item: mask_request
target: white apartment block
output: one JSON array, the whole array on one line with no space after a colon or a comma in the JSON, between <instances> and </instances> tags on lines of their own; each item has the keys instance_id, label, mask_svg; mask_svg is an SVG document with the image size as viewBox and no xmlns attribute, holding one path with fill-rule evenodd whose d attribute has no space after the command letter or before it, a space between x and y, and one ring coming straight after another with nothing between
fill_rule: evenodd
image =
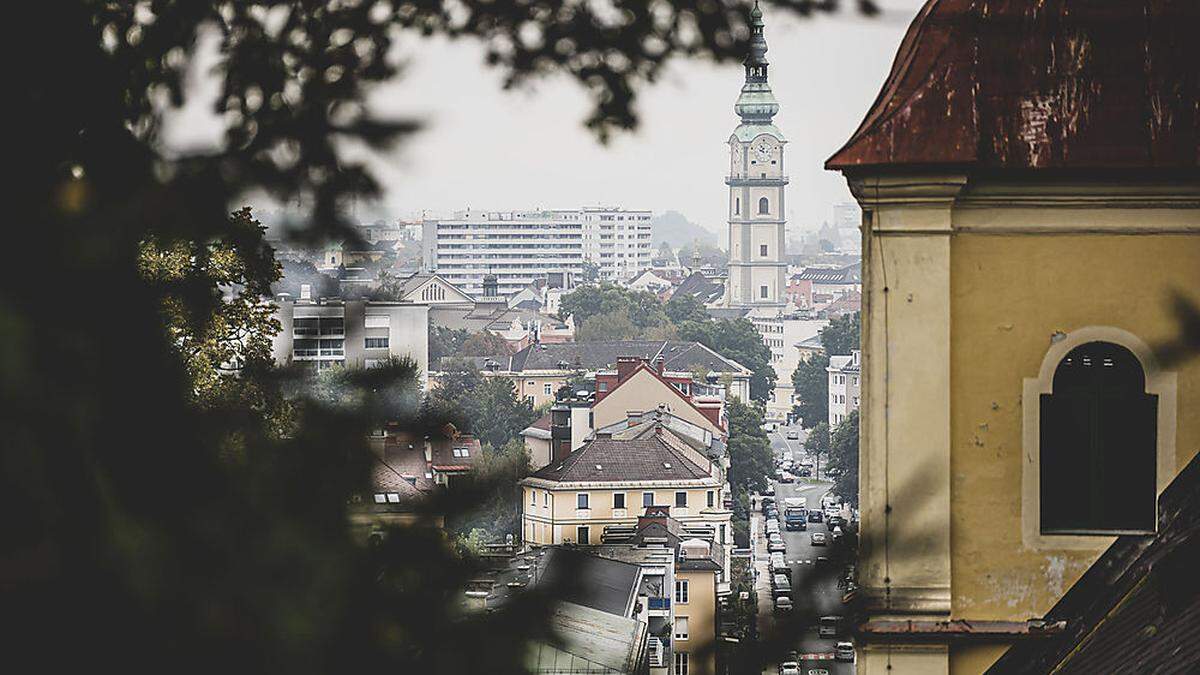
<instances>
[{"instance_id":1,"label":"white apartment block","mask_svg":"<svg viewBox=\"0 0 1200 675\"><path fill-rule=\"evenodd\" d=\"M861 392L861 351L853 350L851 355L835 355L830 357L830 364L827 369L830 400L828 408L828 423L831 432L853 411L859 409Z\"/></svg>"},{"instance_id":2,"label":"white apartment block","mask_svg":"<svg viewBox=\"0 0 1200 675\"><path fill-rule=\"evenodd\" d=\"M653 251L652 244L651 212L607 207L585 207L571 210L497 211L461 211L449 219L426 220L423 225L423 262L427 271L434 271L468 293L481 294L483 276L490 273L498 276L498 290L501 295L513 293L551 272L569 272L576 280L582 277L584 264L590 262L598 266L600 280L625 281L650 268Z\"/></svg>"},{"instance_id":3,"label":"white apartment block","mask_svg":"<svg viewBox=\"0 0 1200 675\"><path fill-rule=\"evenodd\" d=\"M281 330L272 340L272 356L277 365L301 364L316 370L324 370L332 367L367 368L383 365L390 357L411 357L420 368L422 389L427 389L428 373L428 305L396 302L378 302L362 300L315 300L305 297L297 301L282 296L276 300L277 308L273 317L280 322Z\"/></svg>"}]
</instances>

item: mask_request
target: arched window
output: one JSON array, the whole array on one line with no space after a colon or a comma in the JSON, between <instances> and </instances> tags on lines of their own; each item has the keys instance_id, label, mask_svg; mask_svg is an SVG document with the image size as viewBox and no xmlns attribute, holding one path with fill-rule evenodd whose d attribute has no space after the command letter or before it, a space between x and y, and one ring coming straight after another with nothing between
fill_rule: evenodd
<instances>
[{"instance_id":1,"label":"arched window","mask_svg":"<svg viewBox=\"0 0 1200 675\"><path fill-rule=\"evenodd\" d=\"M735 199L735 205L734 214L740 214L740 197L736 198Z\"/></svg>"},{"instance_id":2,"label":"arched window","mask_svg":"<svg viewBox=\"0 0 1200 675\"><path fill-rule=\"evenodd\" d=\"M1146 377L1139 360L1126 347L1106 342L1088 342L1069 351L1055 368L1051 393L1040 395L1040 521L1042 534L1100 534L1154 532L1156 519L1157 395L1145 393Z\"/></svg>"},{"instance_id":3,"label":"arched window","mask_svg":"<svg viewBox=\"0 0 1200 675\"><path fill-rule=\"evenodd\" d=\"M758 214L769 214L769 201L767 197L763 197L759 199L758 206Z\"/></svg>"}]
</instances>

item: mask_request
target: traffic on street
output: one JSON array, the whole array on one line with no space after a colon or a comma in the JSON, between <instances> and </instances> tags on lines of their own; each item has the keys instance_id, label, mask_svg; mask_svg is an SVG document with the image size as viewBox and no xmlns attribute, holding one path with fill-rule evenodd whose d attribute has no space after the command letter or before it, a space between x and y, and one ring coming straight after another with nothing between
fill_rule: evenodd
<instances>
[{"instance_id":1,"label":"traffic on street","mask_svg":"<svg viewBox=\"0 0 1200 675\"><path fill-rule=\"evenodd\" d=\"M798 628L794 648L777 663L762 672L780 675L847 675L855 672L853 645L843 618L842 557L838 548L849 513L831 492L832 482L819 469L817 459L804 453L806 431L795 426L778 428L769 432L777 471L766 490L752 498L751 530L755 549L760 636L772 634L776 624L798 616L810 616L815 619Z\"/></svg>"}]
</instances>

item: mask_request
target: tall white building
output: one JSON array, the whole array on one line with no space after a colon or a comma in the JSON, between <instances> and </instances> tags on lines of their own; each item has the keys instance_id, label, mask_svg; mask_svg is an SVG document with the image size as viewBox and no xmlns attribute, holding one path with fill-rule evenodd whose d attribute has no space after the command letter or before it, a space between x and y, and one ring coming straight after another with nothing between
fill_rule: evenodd
<instances>
[{"instance_id":1,"label":"tall white building","mask_svg":"<svg viewBox=\"0 0 1200 675\"><path fill-rule=\"evenodd\" d=\"M602 207L585 207L571 210L495 211L465 211L455 213L452 219L426 220L423 226L423 259L426 270L436 272L469 293L481 293L484 274L496 274L500 294L507 295L550 273L567 272L577 279L583 276L585 263L596 264L600 279L622 281L630 279L651 266L652 215L649 211Z\"/></svg>"},{"instance_id":2,"label":"tall white building","mask_svg":"<svg viewBox=\"0 0 1200 675\"><path fill-rule=\"evenodd\" d=\"M835 355L830 357L830 364L827 368L830 399L828 410L828 424L831 432L853 411L859 409L861 392L861 350L853 350L851 355Z\"/></svg>"},{"instance_id":3,"label":"tall white building","mask_svg":"<svg viewBox=\"0 0 1200 675\"><path fill-rule=\"evenodd\" d=\"M772 121L779 107L768 83L766 53L767 47L763 31L762 13L756 4L751 13L752 36L749 54L745 62L745 81L734 109L742 120L728 140L731 156L729 177L725 180L729 188L729 268L725 302L731 306L765 308L782 306L786 303L785 220L785 190L788 180L784 172L784 136Z\"/></svg>"}]
</instances>

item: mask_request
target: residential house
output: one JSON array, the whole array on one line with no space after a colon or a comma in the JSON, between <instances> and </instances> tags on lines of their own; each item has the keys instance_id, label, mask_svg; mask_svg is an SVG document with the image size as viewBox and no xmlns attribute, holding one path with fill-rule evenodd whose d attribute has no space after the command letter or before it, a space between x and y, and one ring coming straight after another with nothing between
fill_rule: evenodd
<instances>
[{"instance_id":1,"label":"residential house","mask_svg":"<svg viewBox=\"0 0 1200 675\"><path fill-rule=\"evenodd\" d=\"M645 568L645 596L639 598L649 610L650 655L661 652L663 658L651 662L651 673L701 675L710 675L716 673L713 643L717 636L719 596L729 593L727 549L718 537L722 536L710 525L689 526L672 517L670 506L658 506L650 509L632 525L611 525L604 528L602 544L585 549L599 556L637 562Z\"/></svg>"},{"instance_id":2,"label":"residential house","mask_svg":"<svg viewBox=\"0 0 1200 675\"><path fill-rule=\"evenodd\" d=\"M719 531L729 532L731 513L723 507L725 483L722 467L666 429L665 425L659 425L650 437L616 438L606 432L600 433L577 450L564 454L557 452L550 463L522 481L522 534L527 545L545 545L565 543L585 544L600 543L603 529L606 525L635 524L647 508L663 505L671 506L671 515L687 525L707 524Z\"/></svg>"},{"instance_id":3,"label":"residential house","mask_svg":"<svg viewBox=\"0 0 1200 675\"><path fill-rule=\"evenodd\" d=\"M705 306L720 304L724 296L725 288L724 279L713 274L706 274L701 271L697 270L685 277L675 289L671 297L687 295L693 297Z\"/></svg>"},{"instance_id":4,"label":"residential house","mask_svg":"<svg viewBox=\"0 0 1200 675\"><path fill-rule=\"evenodd\" d=\"M467 593L467 606L495 612L531 589L546 594L553 600L547 626L556 639L534 641L528 653L526 667L529 672L550 675L572 675L590 673L606 673L614 675L640 675L647 672L650 661L647 614L639 602L643 585L643 568L638 564L592 554L573 547L545 547L517 554L505 568L492 573L491 578L476 581ZM487 664L479 664L479 673Z\"/></svg>"},{"instance_id":5,"label":"residential house","mask_svg":"<svg viewBox=\"0 0 1200 675\"><path fill-rule=\"evenodd\" d=\"M835 355L830 357L830 364L827 368L828 378L828 389L830 398L828 408L828 425L831 433L853 411L859 409L861 392L861 350L852 350L852 355Z\"/></svg>"},{"instance_id":6,"label":"residential house","mask_svg":"<svg viewBox=\"0 0 1200 675\"><path fill-rule=\"evenodd\" d=\"M314 300L303 294L298 301L285 296L278 299L274 316L282 328L272 339L272 356L278 365L303 364L321 370L335 366L351 368L367 368L379 365L390 358L411 357L420 369L424 388L428 368L428 305L403 302L378 302L366 300Z\"/></svg>"},{"instance_id":7,"label":"residential house","mask_svg":"<svg viewBox=\"0 0 1200 675\"><path fill-rule=\"evenodd\" d=\"M496 356L473 359L485 377L504 377L513 381L518 396L529 401L536 407L555 402L559 389L569 381L590 374L597 377L602 373L611 379L603 385L605 393L616 375L617 361L622 357L635 357L654 364L661 358L667 378L694 381L703 374L702 384L709 387L724 386L727 395L748 400L751 371L735 361L724 357L698 342L643 340L626 340L579 343L535 343L510 356ZM436 383L439 373L436 369L430 376L431 386Z\"/></svg>"},{"instance_id":8,"label":"residential house","mask_svg":"<svg viewBox=\"0 0 1200 675\"><path fill-rule=\"evenodd\" d=\"M371 435L368 440L373 456L368 493L354 496L349 510L351 526L359 536L365 538L390 527L411 525L424 523L442 527L443 518L428 512L428 501L438 489L427 455L427 445L424 439L409 433L380 430Z\"/></svg>"}]
</instances>

